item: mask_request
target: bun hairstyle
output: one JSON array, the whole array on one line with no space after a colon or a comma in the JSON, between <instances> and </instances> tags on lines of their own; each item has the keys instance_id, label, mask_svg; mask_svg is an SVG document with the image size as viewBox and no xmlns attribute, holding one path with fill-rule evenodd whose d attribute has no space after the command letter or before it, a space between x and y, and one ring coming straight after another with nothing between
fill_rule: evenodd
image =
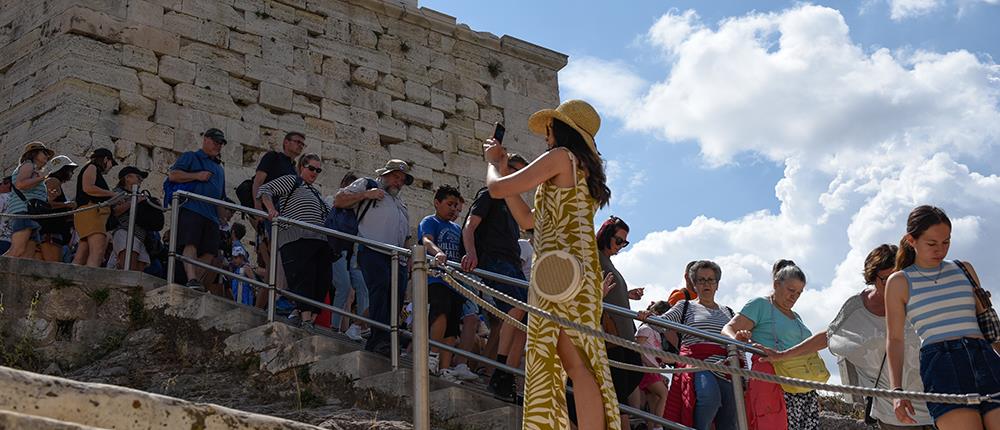
<instances>
[{"instance_id":1,"label":"bun hairstyle","mask_svg":"<svg viewBox=\"0 0 1000 430\"><path fill-rule=\"evenodd\" d=\"M772 266L772 274L774 282L782 283L788 280L797 280L806 283L806 277L803 271L796 265L794 261L790 260L780 259Z\"/></svg>"},{"instance_id":2,"label":"bun hairstyle","mask_svg":"<svg viewBox=\"0 0 1000 430\"><path fill-rule=\"evenodd\" d=\"M596 238L597 245L599 250L605 250L611 248L611 240L618 230L623 229L627 232L629 231L629 226L624 221L613 215L602 224L597 233Z\"/></svg>"},{"instance_id":3,"label":"bun hairstyle","mask_svg":"<svg viewBox=\"0 0 1000 430\"><path fill-rule=\"evenodd\" d=\"M915 208L911 211L908 217L906 235L910 236L914 240L918 239L930 228L939 224L944 224L951 228L952 224L950 220L943 210L937 207L928 205L923 205ZM899 271L914 264L916 256L915 250L908 242L905 235L900 241L895 261L895 270Z\"/></svg>"}]
</instances>

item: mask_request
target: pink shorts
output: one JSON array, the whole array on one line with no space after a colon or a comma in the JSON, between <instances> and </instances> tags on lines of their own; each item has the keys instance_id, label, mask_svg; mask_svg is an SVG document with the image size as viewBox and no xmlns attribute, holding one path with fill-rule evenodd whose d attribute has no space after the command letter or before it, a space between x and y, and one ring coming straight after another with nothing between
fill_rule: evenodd
<instances>
[{"instance_id":1,"label":"pink shorts","mask_svg":"<svg viewBox=\"0 0 1000 430\"><path fill-rule=\"evenodd\" d=\"M651 373L645 373L638 386L640 390L647 391L648 387L658 382L666 380L661 374Z\"/></svg>"}]
</instances>

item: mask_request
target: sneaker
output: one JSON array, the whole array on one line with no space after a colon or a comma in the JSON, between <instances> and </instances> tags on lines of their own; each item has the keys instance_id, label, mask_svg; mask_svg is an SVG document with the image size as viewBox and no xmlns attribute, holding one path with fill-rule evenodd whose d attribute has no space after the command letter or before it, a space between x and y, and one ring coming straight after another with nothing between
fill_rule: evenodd
<instances>
[{"instance_id":1,"label":"sneaker","mask_svg":"<svg viewBox=\"0 0 1000 430\"><path fill-rule=\"evenodd\" d=\"M440 378L446 381L456 384L461 384L462 380L456 375L454 369L444 369L440 371Z\"/></svg>"},{"instance_id":2,"label":"sneaker","mask_svg":"<svg viewBox=\"0 0 1000 430\"><path fill-rule=\"evenodd\" d=\"M287 317L289 324L295 327L301 327L303 323L300 313L296 311L292 311Z\"/></svg>"},{"instance_id":3,"label":"sneaker","mask_svg":"<svg viewBox=\"0 0 1000 430\"><path fill-rule=\"evenodd\" d=\"M475 373L471 371L467 364L461 363L455 366L451 369L447 369L452 374L458 378L465 381L470 381L477 380L479 376Z\"/></svg>"},{"instance_id":4,"label":"sneaker","mask_svg":"<svg viewBox=\"0 0 1000 430\"><path fill-rule=\"evenodd\" d=\"M371 337L372 331L370 327L366 327L368 328L361 329L359 333L361 337L365 338L366 339Z\"/></svg>"},{"instance_id":5,"label":"sneaker","mask_svg":"<svg viewBox=\"0 0 1000 430\"><path fill-rule=\"evenodd\" d=\"M438 353L430 352L428 360L428 367L430 374L435 376L439 375L440 371L439 366L439 357Z\"/></svg>"},{"instance_id":6,"label":"sneaker","mask_svg":"<svg viewBox=\"0 0 1000 430\"><path fill-rule=\"evenodd\" d=\"M359 342L364 340L364 338L361 334L361 331L359 326L355 324L351 324L349 328L344 333L348 338L354 341L358 341Z\"/></svg>"},{"instance_id":7,"label":"sneaker","mask_svg":"<svg viewBox=\"0 0 1000 430\"><path fill-rule=\"evenodd\" d=\"M187 281L186 286L187 287L193 290L198 291L205 291L205 289L197 279L191 279Z\"/></svg>"}]
</instances>

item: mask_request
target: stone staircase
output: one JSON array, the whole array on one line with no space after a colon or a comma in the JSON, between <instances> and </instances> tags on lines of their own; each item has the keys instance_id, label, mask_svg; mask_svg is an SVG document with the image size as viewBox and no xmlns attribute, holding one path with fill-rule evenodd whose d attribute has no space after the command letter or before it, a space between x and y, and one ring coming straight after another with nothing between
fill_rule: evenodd
<instances>
[{"instance_id":1,"label":"stone staircase","mask_svg":"<svg viewBox=\"0 0 1000 430\"><path fill-rule=\"evenodd\" d=\"M225 340L225 353L235 355L258 355L260 370L274 374L305 366L310 376L315 380L323 376L338 376L352 380L356 388L372 390L383 394L402 398L410 403L413 387L412 370L403 366L394 371L388 358L362 350L362 345L339 334L323 330L307 331L278 321L267 323L264 311L176 285L166 285L146 293L145 306L150 309L160 309L166 314L182 318L196 320L203 329L211 328L234 333ZM511 430L520 428L521 408L493 398L481 384L455 384L431 375L429 400L432 415L436 418L464 429Z\"/></svg>"}]
</instances>

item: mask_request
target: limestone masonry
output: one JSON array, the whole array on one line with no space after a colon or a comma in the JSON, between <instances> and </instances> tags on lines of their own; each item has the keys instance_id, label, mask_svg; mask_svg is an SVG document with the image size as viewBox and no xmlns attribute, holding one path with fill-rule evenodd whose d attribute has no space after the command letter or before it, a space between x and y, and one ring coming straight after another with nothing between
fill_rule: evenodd
<instances>
[{"instance_id":1,"label":"limestone masonry","mask_svg":"<svg viewBox=\"0 0 1000 430\"><path fill-rule=\"evenodd\" d=\"M158 195L167 169L181 152L200 148L199 133L212 126L224 130L230 143L223 151L228 192L251 175L263 152L277 147L286 131L297 130L307 134L307 152L318 152L325 161L319 180L324 194L332 194L346 170L369 175L391 157L412 162L416 183L404 192L413 225L432 210L433 189L442 184L454 184L470 198L485 179L480 143L491 135L494 122L503 121L508 129L505 146L530 158L542 152L543 141L526 130L526 119L533 111L558 104L557 72L566 64L566 56L512 37L477 32L446 15L416 5L416 1L368 0L0 0L0 169L11 172L25 143L39 139L81 164L86 153L99 146L112 149L121 164L152 170L144 187Z\"/></svg>"}]
</instances>

